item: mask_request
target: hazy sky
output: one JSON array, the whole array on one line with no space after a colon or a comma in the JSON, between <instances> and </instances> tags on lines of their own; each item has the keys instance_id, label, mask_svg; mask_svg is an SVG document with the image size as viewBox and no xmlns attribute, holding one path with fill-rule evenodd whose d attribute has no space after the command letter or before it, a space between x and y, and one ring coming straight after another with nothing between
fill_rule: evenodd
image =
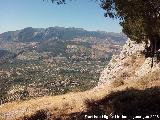
<instances>
[{"instance_id":1,"label":"hazy sky","mask_svg":"<svg viewBox=\"0 0 160 120\"><path fill-rule=\"evenodd\" d=\"M96 0L90 1L92 0L74 0L64 5L57 5L47 1L43 2L43 0L0 0L0 33L8 31L16 30L21 29L27 27L31 27L42 28L58 26L65 27L74 27L83 28L87 30L101 30L109 32L121 32L121 28L118 22L118 20L109 19L104 17L104 13L103 9L99 7L98 3L94 2Z\"/></svg>"}]
</instances>

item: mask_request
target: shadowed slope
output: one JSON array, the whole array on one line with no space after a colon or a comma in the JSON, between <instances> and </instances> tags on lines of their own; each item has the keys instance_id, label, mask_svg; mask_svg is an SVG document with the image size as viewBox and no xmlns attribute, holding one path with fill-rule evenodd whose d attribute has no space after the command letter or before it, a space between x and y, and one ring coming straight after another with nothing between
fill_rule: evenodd
<instances>
[{"instance_id":1,"label":"shadowed slope","mask_svg":"<svg viewBox=\"0 0 160 120\"><path fill-rule=\"evenodd\" d=\"M0 113L2 120L15 120L13 119L20 120L34 120L38 119L42 120L63 119L84 119L84 115L101 114L106 114L106 115L111 113L120 114L126 114L131 116L137 113L141 113L142 114L146 113L151 114L152 112L155 113L159 111L160 105L159 100L160 102L160 88L157 86L160 86L160 82L159 81L153 82L153 81L146 84L142 86L143 85L137 85L137 84L136 80L135 83L133 80L132 84L128 84L120 86L116 88L112 88L111 86L95 89L88 91L76 93L70 93L65 95L50 97L44 97L22 102L16 102L5 104L2 106L0 106Z\"/></svg>"}]
</instances>

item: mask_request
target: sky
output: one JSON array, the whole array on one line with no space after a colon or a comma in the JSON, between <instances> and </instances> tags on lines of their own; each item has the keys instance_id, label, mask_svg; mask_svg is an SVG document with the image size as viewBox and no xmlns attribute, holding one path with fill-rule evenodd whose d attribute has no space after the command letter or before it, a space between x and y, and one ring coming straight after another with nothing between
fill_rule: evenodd
<instances>
[{"instance_id":1,"label":"sky","mask_svg":"<svg viewBox=\"0 0 160 120\"><path fill-rule=\"evenodd\" d=\"M105 12L95 0L76 0L68 1L67 4L63 5L59 5L53 4L48 0L48 3L47 1L39 0L0 0L0 33L2 33L8 31L20 30L26 27L40 28L44 28L57 26L64 27L72 27L83 28L90 31L94 31L98 30L100 31L115 32L121 32L121 26L119 25L119 21L104 17L104 12Z\"/></svg>"}]
</instances>

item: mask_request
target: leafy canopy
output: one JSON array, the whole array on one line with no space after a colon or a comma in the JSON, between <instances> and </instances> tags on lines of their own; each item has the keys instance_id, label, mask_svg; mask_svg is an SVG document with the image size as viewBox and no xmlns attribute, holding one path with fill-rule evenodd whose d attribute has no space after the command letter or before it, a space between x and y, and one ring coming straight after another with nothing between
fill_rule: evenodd
<instances>
[{"instance_id":1,"label":"leafy canopy","mask_svg":"<svg viewBox=\"0 0 160 120\"><path fill-rule=\"evenodd\" d=\"M102 3L102 7L105 11L106 10L105 16L107 17L114 18L119 18L121 21L120 25L121 24L123 28L123 32L127 34L127 36L138 42L141 42L141 40L145 40L146 41L149 39L151 42L155 40L153 37L153 36L157 36L157 40L160 35L160 0L103 0Z\"/></svg>"}]
</instances>

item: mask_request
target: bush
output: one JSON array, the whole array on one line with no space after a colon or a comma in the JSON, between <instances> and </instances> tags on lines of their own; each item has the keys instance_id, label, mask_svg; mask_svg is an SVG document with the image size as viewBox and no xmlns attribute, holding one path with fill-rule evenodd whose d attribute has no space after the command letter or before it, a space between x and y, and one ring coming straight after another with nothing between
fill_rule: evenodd
<instances>
[{"instance_id":1,"label":"bush","mask_svg":"<svg viewBox=\"0 0 160 120\"><path fill-rule=\"evenodd\" d=\"M149 83L149 82L156 81L160 79L160 71L154 71L156 72L152 72L147 75L143 76L145 77L140 78L140 80L138 80L141 85L145 85Z\"/></svg>"},{"instance_id":2,"label":"bush","mask_svg":"<svg viewBox=\"0 0 160 120\"><path fill-rule=\"evenodd\" d=\"M121 78L117 79L112 82L113 87L118 87L124 85L124 80Z\"/></svg>"}]
</instances>

